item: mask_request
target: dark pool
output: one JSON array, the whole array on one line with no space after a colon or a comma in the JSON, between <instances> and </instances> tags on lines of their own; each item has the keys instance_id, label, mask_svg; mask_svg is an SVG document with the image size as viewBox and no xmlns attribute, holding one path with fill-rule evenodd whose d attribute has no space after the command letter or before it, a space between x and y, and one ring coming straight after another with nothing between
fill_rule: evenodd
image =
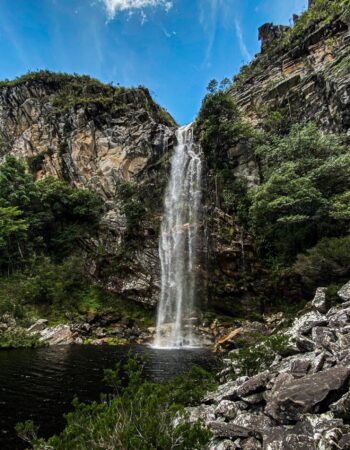
<instances>
[{"instance_id":1,"label":"dark pool","mask_svg":"<svg viewBox=\"0 0 350 450\"><path fill-rule=\"evenodd\" d=\"M103 382L103 369L114 367L117 362L126 360L130 347L116 347L108 346L100 347L98 346L67 346L44 348L33 350L0 350L0 449L13 450L26 448L16 436L14 427L17 422L30 419L40 426L39 436L47 437L61 431L64 426L63 414L71 410L72 399L77 395L80 400L89 401L98 399L101 392L107 389ZM216 362L215 357L208 349L174 350L162 350L135 346L131 349L140 354L146 352L148 356L144 372L144 376L157 382L185 372L194 364L210 369L214 369Z\"/></svg>"}]
</instances>

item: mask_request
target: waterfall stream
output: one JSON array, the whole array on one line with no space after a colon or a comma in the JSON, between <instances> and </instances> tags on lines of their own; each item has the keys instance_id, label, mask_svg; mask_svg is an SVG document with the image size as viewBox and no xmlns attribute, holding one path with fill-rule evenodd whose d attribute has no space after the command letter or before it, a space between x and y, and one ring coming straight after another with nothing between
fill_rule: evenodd
<instances>
[{"instance_id":1,"label":"waterfall stream","mask_svg":"<svg viewBox=\"0 0 350 450\"><path fill-rule=\"evenodd\" d=\"M155 346L165 348L191 347L199 344L193 333L191 320L194 319L197 289L197 274L200 268L200 259L202 232L202 170L203 164L200 146L195 144L193 138L193 128L191 124L180 128L176 131L177 143L171 163L171 172L165 196L164 215L162 223L159 245L159 252L161 264L161 296L158 311Z\"/></svg>"}]
</instances>

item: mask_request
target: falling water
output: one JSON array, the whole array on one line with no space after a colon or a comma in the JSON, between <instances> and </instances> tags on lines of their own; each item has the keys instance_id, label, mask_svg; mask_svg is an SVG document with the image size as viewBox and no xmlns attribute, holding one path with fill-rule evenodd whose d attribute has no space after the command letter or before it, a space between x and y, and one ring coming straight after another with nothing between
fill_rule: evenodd
<instances>
[{"instance_id":1,"label":"falling water","mask_svg":"<svg viewBox=\"0 0 350 450\"><path fill-rule=\"evenodd\" d=\"M201 148L193 142L193 131L192 124L177 129L177 145L171 163L171 173L165 197L165 208L159 244L159 252L161 264L161 296L158 310L157 331L155 346L166 348L193 346L198 344L192 332L191 320L195 311L197 273L200 267L200 252L202 223L202 212L201 203L202 191L201 187L202 169Z\"/></svg>"}]
</instances>

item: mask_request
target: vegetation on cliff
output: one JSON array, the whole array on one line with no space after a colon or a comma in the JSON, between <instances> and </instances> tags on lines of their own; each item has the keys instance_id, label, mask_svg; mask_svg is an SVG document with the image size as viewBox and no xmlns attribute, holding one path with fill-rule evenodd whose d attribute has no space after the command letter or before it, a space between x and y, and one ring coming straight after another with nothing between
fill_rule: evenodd
<instances>
[{"instance_id":1,"label":"vegetation on cliff","mask_svg":"<svg viewBox=\"0 0 350 450\"><path fill-rule=\"evenodd\" d=\"M234 101L227 90L211 90L204 100L196 124L196 132L201 142L207 160L209 177L207 199L212 208L220 208L241 231L241 239L228 231L224 234L225 220L221 225L220 242L233 246L231 241L247 238L253 244L254 254L248 254L239 268L228 269L229 260L220 275L215 268L209 278L213 277L212 296L215 304L219 306L221 301L225 302L225 288L236 283L237 290L255 297L256 307L270 307L278 300L280 284L292 283L311 293L321 281L325 271L329 271L323 282L340 283L346 279L348 263L343 251L348 240L349 224L349 185L350 162L347 137L323 132L313 123L284 126L283 116L277 114L268 116L270 124L264 129L256 129L242 118ZM257 185L249 186L244 174L234 175L238 154L245 154L259 170L260 181ZM220 266L219 255L212 254L214 268ZM259 283L260 292L255 294L253 284ZM332 252L325 252L325 247L332 248ZM227 276L229 270L236 275ZM278 303L279 308L289 308ZM237 302L231 308L237 309ZM228 304L224 311L231 309ZM265 280L262 285L258 279ZM209 220L208 227L213 227ZM302 275L303 267L306 273Z\"/></svg>"},{"instance_id":2,"label":"vegetation on cliff","mask_svg":"<svg viewBox=\"0 0 350 450\"><path fill-rule=\"evenodd\" d=\"M0 88L12 88L19 87L23 85L43 85L50 93L52 103L57 113L68 113L70 108L75 108L86 105L91 107L89 112L97 114L120 112L131 107L133 98L137 97L138 101L143 104L145 108L156 121L172 127L176 126L176 124L168 112L153 101L148 89L142 86L135 88L127 88L110 84L105 84L94 78L84 75L51 72L47 70L42 70L35 72L30 72L13 80L6 80L0 81Z\"/></svg>"}]
</instances>

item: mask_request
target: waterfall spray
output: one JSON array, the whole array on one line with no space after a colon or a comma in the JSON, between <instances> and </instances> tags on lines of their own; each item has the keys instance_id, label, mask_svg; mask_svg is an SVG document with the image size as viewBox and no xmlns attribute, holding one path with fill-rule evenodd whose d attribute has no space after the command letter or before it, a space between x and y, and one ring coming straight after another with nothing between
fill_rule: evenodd
<instances>
[{"instance_id":1,"label":"waterfall spray","mask_svg":"<svg viewBox=\"0 0 350 450\"><path fill-rule=\"evenodd\" d=\"M159 252L161 264L161 296L158 309L157 326L157 333L155 343L156 347L172 348L196 345L190 321L195 311L195 304L197 289L197 274L200 262L199 256L202 236L202 169L203 165L200 147L194 143L192 124L176 130L177 143L171 163L171 173L165 196L164 216L162 222L159 246Z\"/></svg>"}]
</instances>

